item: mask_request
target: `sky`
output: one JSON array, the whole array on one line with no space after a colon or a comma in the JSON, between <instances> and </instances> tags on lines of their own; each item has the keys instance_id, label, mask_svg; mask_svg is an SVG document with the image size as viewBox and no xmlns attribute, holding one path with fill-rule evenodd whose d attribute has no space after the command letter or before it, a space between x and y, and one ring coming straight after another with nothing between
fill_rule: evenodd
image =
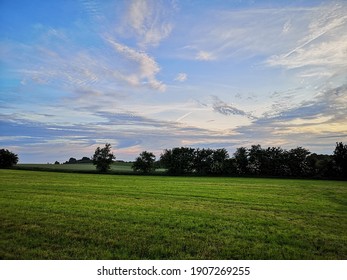
<instances>
[{"instance_id":1,"label":"sky","mask_svg":"<svg viewBox=\"0 0 347 280\"><path fill-rule=\"evenodd\" d=\"M263 147L278 146L287 149L302 146L316 153L332 154L337 141L347 143L347 1L334 1L298 0L294 1L208 0L49 0L0 0L0 148L8 149L18 154L21 163L44 163L92 156L97 147L110 143L117 160L133 160L144 150L153 152L158 158L164 149L183 146L197 148L226 148L231 156L238 147L259 144Z\"/></svg>"}]
</instances>

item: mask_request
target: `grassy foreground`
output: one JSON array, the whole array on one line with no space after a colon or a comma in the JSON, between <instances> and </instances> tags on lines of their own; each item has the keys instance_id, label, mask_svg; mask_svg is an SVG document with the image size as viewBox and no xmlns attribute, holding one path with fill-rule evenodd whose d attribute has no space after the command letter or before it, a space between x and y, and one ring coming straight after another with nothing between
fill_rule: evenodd
<instances>
[{"instance_id":1,"label":"grassy foreground","mask_svg":"<svg viewBox=\"0 0 347 280\"><path fill-rule=\"evenodd\" d=\"M347 182L302 180L229 178L201 178L99 175L10 170L0 170L0 259L7 259L347 259Z\"/></svg>"}]
</instances>

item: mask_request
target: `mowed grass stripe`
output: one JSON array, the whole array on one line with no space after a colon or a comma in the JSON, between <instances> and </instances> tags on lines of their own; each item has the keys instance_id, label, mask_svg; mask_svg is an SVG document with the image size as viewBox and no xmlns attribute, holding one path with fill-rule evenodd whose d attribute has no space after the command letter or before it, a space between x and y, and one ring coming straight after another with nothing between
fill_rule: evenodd
<instances>
[{"instance_id":1,"label":"mowed grass stripe","mask_svg":"<svg viewBox=\"0 0 347 280\"><path fill-rule=\"evenodd\" d=\"M347 259L347 191L347 182L302 180L229 178L198 178L146 176L126 176L59 173L7 170L0 170L0 222L0 258L5 259Z\"/></svg>"}]
</instances>

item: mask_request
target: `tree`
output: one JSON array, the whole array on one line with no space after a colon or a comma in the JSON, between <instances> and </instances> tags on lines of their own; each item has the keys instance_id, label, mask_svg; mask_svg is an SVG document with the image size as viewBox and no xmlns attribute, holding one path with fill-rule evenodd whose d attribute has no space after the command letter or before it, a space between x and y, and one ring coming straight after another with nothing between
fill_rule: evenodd
<instances>
[{"instance_id":1,"label":"tree","mask_svg":"<svg viewBox=\"0 0 347 280\"><path fill-rule=\"evenodd\" d=\"M1 149L0 152L0 168L11 168L12 166L17 164L18 160L18 155L13 153L6 149Z\"/></svg>"},{"instance_id":2,"label":"tree","mask_svg":"<svg viewBox=\"0 0 347 280\"><path fill-rule=\"evenodd\" d=\"M194 168L195 149L191 148L184 147L178 148L177 147L170 150L165 150L163 154L161 155L160 160L162 165L166 168L167 168L169 174L176 175L191 173L193 172Z\"/></svg>"},{"instance_id":3,"label":"tree","mask_svg":"<svg viewBox=\"0 0 347 280\"><path fill-rule=\"evenodd\" d=\"M251 149L248 150L248 168L250 173L253 174L260 174L263 172L265 157L265 152L261 147L261 145L257 144L259 145L253 145L252 144Z\"/></svg>"},{"instance_id":4,"label":"tree","mask_svg":"<svg viewBox=\"0 0 347 280\"><path fill-rule=\"evenodd\" d=\"M88 157L82 157L82 159L77 160L76 164L77 163L92 163L92 160Z\"/></svg>"},{"instance_id":5,"label":"tree","mask_svg":"<svg viewBox=\"0 0 347 280\"><path fill-rule=\"evenodd\" d=\"M237 148L234 154L234 156L238 171L238 174L241 175L246 174L248 171L248 152L246 148L244 147L239 147L241 148Z\"/></svg>"},{"instance_id":6,"label":"tree","mask_svg":"<svg viewBox=\"0 0 347 280\"><path fill-rule=\"evenodd\" d=\"M310 174L312 176L319 177L317 178L324 177L332 177L336 176L336 170L334 169L334 165L335 163L332 155L328 155L320 154L312 153L314 154L310 154L306 159L306 162L309 168Z\"/></svg>"},{"instance_id":7,"label":"tree","mask_svg":"<svg viewBox=\"0 0 347 280\"><path fill-rule=\"evenodd\" d=\"M206 175L211 173L211 169L213 161L213 150L209 149L198 149L195 151L194 160L194 171L200 175Z\"/></svg>"},{"instance_id":8,"label":"tree","mask_svg":"<svg viewBox=\"0 0 347 280\"><path fill-rule=\"evenodd\" d=\"M280 147L268 147L264 152L264 160L262 166L262 170L261 174L263 175L280 176L286 176L290 175L290 169L287 163L288 163L288 152Z\"/></svg>"},{"instance_id":9,"label":"tree","mask_svg":"<svg viewBox=\"0 0 347 280\"><path fill-rule=\"evenodd\" d=\"M92 159L93 164L96 165L96 169L100 172L107 172L110 168L110 166L113 161L114 158L115 160L115 157L111 151L111 144L107 143L106 143L104 148L97 147L93 156Z\"/></svg>"},{"instance_id":10,"label":"tree","mask_svg":"<svg viewBox=\"0 0 347 280\"><path fill-rule=\"evenodd\" d=\"M71 157L67 163L70 164L76 164L77 162L76 158Z\"/></svg>"},{"instance_id":11,"label":"tree","mask_svg":"<svg viewBox=\"0 0 347 280\"><path fill-rule=\"evenodd\" d=\"M337 171L337 173L343 177L347 177L347 145L345 145L341 142L337 143L336 142L336 147L334 151L333 158L334 159Z\"/></svg>"},{"instance_id":12,"label":"tree","mask_svg":"<svg viewBox=\"0 0 347 280\"><path fill-rule=\"evenodd\" d=\"M229 158L225 160L224 165L224 174L229 175L237 175L239 174L237 164L235 158Z\"/></svg>"},{"instance_id":13,"label":"tree","mask_svg":"<svg viewBox=\"0 0 347 280\"><path fill-rule=\"evenodd\" d=\"M219 175L225 173L225 169L226 167L225 163L226 161L229 157L229 155L226 149L222 148L223 149L218 149L213 151L212 160L213 160L212 163L211 170L213 174L215 174Z\"/></svg>"},{"instance_id":14,"label":"tree","mask_svg":"<svg viewBox=\"0 0 347 280\"><path fill-rule=\"evenodd\" d=\"M290 172L292 176L304 176L308 174L309 172L309 167L306 160L308 155L310 154L309 150L306 149L301 147L297 147L297 148L289 150L288 153L287 163L290 170Z\"/></svg>"},{"instance_id":15,"label":"tree","mask_svg":"<svg viewBox=\"0 0 347 280\"><path fill-rule=\"evenodd\" d=\"M140 171L144 173L148 173L154 170L155 155L153 153L145 151L143 151L136 159L132 166L132 169L135 171Z\"/></svg>"}]
</instances>

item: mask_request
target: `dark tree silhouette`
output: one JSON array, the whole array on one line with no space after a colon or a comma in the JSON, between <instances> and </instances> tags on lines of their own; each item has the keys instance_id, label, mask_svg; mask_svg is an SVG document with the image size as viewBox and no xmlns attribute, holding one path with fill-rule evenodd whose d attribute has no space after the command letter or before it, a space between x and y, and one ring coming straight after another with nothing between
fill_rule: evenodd
<instances>
[{"instance_id":1,"label":"dark tree silhouette","mask_svg":"<svg viewBox=\"0 0 347 280\"><path fill-rule=\"evenodd\" d=\"M175 175L179 175L183 174L192 173L194 169L194 162L195 154L194 156L195 151L196 150L192 148L183 147L179 148L174 148L171 150L165 150L163 154L162 154L160 158L161 164L163 167L167 168L169 174Z\"/></svg>"},{"instance_id":2,"label":"dark tree silhouette","mask_svg":"<svg viewBox=\"0 0 347 280\"><path fill-rule=\"evenodd\" d=\"M309 174L310 176L319 178L324 177L335 177L337 172L335 167L334 164L333 155L329 155L319 154L314 153L309 155L306 159L306 163L309 169Z\"/></svg>"},{"instance_id":3,"label":"dark tree silhouette","mask_svg":"<svg viewBox=\"0 0 347 280\"><path fill-rule=\"evenodd\" d=\"M235 154L234 152L234 157L235 159L238 172L238 174L243 175L248 173L248 152L246 148L244 147L239 147L241 148L237 148Z\"/></svg>"},{"instance_id":4,"label":"dark tree silhouette","mask_svg":"<svg viewBox=\"0 0 347 280\"><path fill-rule=\"evenodd\" d=\"M18 163L18 155L13 153L6 149L1 149L0 152L0 168L10 168Z\"/></svg>"},{"instance_id":5,"label":"dark tree silhouette","mask_svg":"<svg viewBox=\"0 0 347 280\"><path fill-rule=\"evenodd\" d=\"M299 146L288 151L279 147L269 147L264 149L259 145L254 145L249 149L245 147L238 147L230 159L226 149L195 149L183 147L170 150L165 150L160 159L161 166L167 169L169 174L178 175L193 173L201 175L242 175L246 175L298 177L331 178L338 177L347 178L347 146L341 142L336 144L334 155L323 155L311 154L309 150Z\"/></svg>"},{"instance_id":6,"label":"dark tree silhouette","mask_svg":"<svg viewBox=\"0 0 347 280\"><path fill-rule=\"evenodd\" d=\"M337 143L336 142L336 147L334 151L333 158L335 162L335 165L338 175L343 177L346 178L347 178L347 145L345 145L341 142Z\"/></svg>"},{"instance_id":7,"label":"dark tree silhouette","mask_svg":"<svg viewBox=\"0 0 347 280\"><path fill-rule=\"evenodd\" d=\"M294 176L305 176L310 173L309 172L309 168L306 161L307 157L310 153L307 149L301 147L297 147L297 148L289 150L288 153L287 163L289 167L291 175Z\"/></svg>"},{"instance_id":8,"label":"dark tree silhouette","mask_svg":"<svg viewBox=\"0 0 347 280\"><path fill-rule=\"evenodd\" d=\"M266 151L261 148L261 145L252 145L248 152L248 168L250 173L253 174L257 175L262 173L266 167Z\"/></svg>"},{"instance_id":9,"label":"dark tree silhouette","mask_svg":"<svg viewBox=\"0 0 347 280\"><path fill-rule=\"evenodd\" d=\"M215 149L217 150L209 149L199 149L195 150L194 154L193 165L193 169L197 174L202 175L206 175L213 174L218 175L222 174L226 172L225 167L226 169L226 161L229 157L227 150L223 148L224 149Z\"/></svg>"},{"instance_id":10,"label":"dark tree silhouette","mask_svg":"<svg viewBox=\"0 0 347 280\"><path fill-rule=\"evenodd\" d=\"M213 162L213 150L211 149L197 149L195 152L194 159L193 163L195 172L200 175L207 175L211 173L211 169Z\"/></svg>"},{"instance_id":11,"label":"dark tree silhouette","mask_svg":"<svg viewBox=\"0 0 347 280\"><path fill-rule=\"evenodd\" d=\"M115 157L111 151L111 144L107 143L106 143L104 148L97 147L94 154L92 158L93 164L96 165L96 169L100 172L107 172L110 168L110 166L115 158Z\"/></svg>"},{"instance_id":12,"label":"dark tree silhouette","mask_svg":"<svg viewBox=\"0 0 347 280\"><path fill-rule=\"evenodd\" d=\"M226 165L225 166L226 161L229 157L229 155L226 149L222 148L223 149L218 149L213 151L212 158L212 164L211 168L212 174L220 175L224 173L225 173L225 169Z\"/></svg>"},{"instance_id":13,"label":"dark tree silhouette","mask_svg":"<svg viewBox=\"0 0 347 280\"><path fill-rule=\"evenodd\" d=\"M133 170L135 171L139 171L143 173L149 173L155 170L154 169L155 156L153 153L145 151L143 151L136 159L132 166Z\"/></svg>"}]
</instances>

